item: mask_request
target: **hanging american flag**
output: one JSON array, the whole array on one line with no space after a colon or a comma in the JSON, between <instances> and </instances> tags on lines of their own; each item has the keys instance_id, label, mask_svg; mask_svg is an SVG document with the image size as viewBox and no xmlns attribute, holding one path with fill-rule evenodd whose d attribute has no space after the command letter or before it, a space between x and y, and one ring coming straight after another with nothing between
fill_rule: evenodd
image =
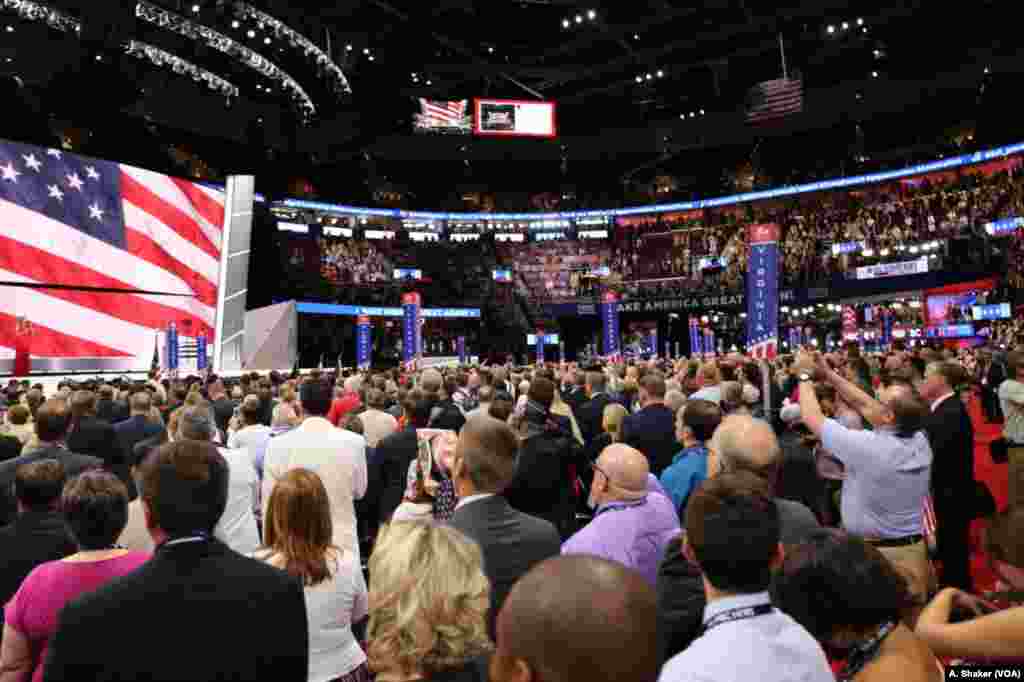
<instances>
[{"instance_id":1,"label":"hanging american flag","mask_svg":"<svg viewBox=\"0 0 1024 682\"><path fill-rule=\"evenodd\" d=\"M436 101L419 98L420 112L415 118L415 129L423 131L447 131L470 132L472 123L469 113L468 100L452 101Z\"/></svg>"},{"instance_id":2,"label":"hanging american flag","mask_svg":"<svg viewBox=\"0 0 1024 682\"><path fill-rule=\"evenodd\" d=\"M0 297L0 355L15 347L15 319L23 315L35 325L32 356L54 359L42 364L47 369L146 369L149 364L153 332L173 322L193 336L201 334L213 339L220 266L221 235L226 201L221 191L131 166L0 140L0 284L11 284ZM56 358L70 359L62 365Z\"/></svg>"},{"instance_id":3,"label":"hanging american flag","mask_svg":"<svg viewBox=\"0 0 1024 682\"><path fill-rule=\"evenodd\" d=\"M749 91L747 99L747 122L753 124L757 124L771 122L792 114L802 111L803 106L802 89L802 82L795 79L784 78L762 82L755 86Z\"/></svg>"}]
</instances>

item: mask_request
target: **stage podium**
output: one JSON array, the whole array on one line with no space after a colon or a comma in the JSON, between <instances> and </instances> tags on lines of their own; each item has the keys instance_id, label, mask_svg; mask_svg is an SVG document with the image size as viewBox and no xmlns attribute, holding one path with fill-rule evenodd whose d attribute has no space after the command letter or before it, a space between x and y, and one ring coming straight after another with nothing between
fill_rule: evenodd
<instances>
[{"instance_id":1,"label":"stage podium","mask_svg":"<svg viewBox=\"0 0 1024 682\"><path fill-rule=\"evenodd\" d=\"M249 371L287 370L293 367L298 356L298 326L296 301L289 301L246 312L244 328L243 359L242 369Z\"/></svg>"}]
</instances>

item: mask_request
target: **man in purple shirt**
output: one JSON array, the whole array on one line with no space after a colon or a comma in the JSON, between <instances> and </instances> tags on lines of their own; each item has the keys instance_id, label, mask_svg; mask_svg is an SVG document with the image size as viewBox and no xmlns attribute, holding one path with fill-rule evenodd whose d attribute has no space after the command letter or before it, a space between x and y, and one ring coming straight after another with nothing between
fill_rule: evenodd
<instances>
[{"instance_id":1,"label":"man in purple shirt","mask_svg":"<svg viewBox=\"0 0 1024 682\"><path fill-rule=\"evenodd\" d=\"M670 500L663 493L649 492L649 466L647 458L638 450L622 444L612 444L603 451L594 465L594 476L589 499L590 506L595 509L595 518L563 544L561 553L597 556L620 563L639 572L652 586L656 584L658 567L669 541L680 533L679 518Z\"/></svg>"}]
</instances>

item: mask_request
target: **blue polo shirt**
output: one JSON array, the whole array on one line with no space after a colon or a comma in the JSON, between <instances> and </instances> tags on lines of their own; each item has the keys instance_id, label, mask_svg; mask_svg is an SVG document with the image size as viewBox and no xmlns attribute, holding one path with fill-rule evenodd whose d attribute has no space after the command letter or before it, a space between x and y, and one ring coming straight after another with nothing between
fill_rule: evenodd
<instances>
[{"instance_id":1,"label":"blue polo shirt","mask_svg":"<svg viewBox=\"0 0 1024 682\"><path fill-rule=\"evenodd\" d=\"M684 449L675 456L671 465L663 471L660 481L668 494L679 514L681 519L685 519L685 507L690 495L707 477L708 449L701 443L693 447Z\"/></svg>"}]
</instances>

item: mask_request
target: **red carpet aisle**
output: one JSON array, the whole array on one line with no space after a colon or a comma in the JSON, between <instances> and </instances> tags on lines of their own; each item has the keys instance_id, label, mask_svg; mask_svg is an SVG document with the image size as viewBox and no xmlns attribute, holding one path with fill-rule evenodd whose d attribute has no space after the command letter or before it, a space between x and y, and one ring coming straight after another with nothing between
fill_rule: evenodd
<instances>
[{"instance_id":1,"label":"red carpet aisle","mask_svg":"<svg viewBox=\"0 0 1024 682\"><path fill-rule=\"evenodd\" d=\"M987 424L984 420L979 398L975 395L969 400L968 411L975 427L975 473L976 479L985 483L993 495L998 509L1003 509L1007 503L1008 493L1008 470L1006 464L994 464L989 453L989 443L1000 436L1002 429L1002 424ZM971 531L972 553L972 573L974 577L976 591L981 592L993 589L995 584L995 578L989 569L982 552L982 536L986 521L978 520L972 524Z\"/></svg>"}]
</instances>

